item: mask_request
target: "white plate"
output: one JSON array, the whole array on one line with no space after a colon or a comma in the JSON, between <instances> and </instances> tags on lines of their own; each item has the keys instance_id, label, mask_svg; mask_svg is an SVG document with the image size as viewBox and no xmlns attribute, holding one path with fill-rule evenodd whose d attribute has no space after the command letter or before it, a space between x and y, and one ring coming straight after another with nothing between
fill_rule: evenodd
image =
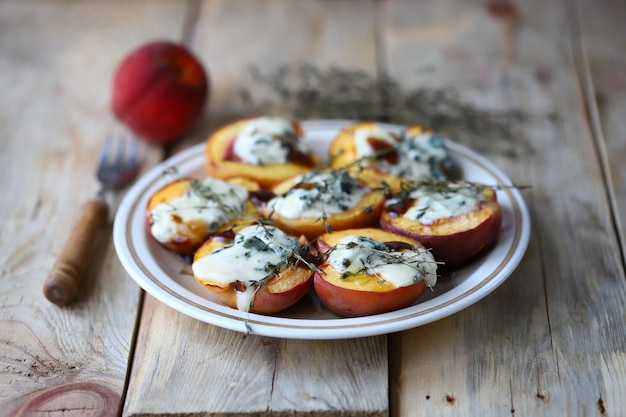
<instances>
[{"instance_id":1,"label":"white plate","mask_svg":"<svg viewBox=\"0 0 626 417\"><path fill-rule=\"evenodd\" d=\"M518 190L513 187L503 187L496 192L503 211L502 226L497 244L477 261L448 277L442 278L430 293L424 295L417 304L394 312L358 318L339 318L321 307L313 292L279 316L267 316L242 312L214 302L209 293L194 280L188 264L156 243L146 230L145 209L148 200L154 192L177 176L205 177L204 143L180 153L158 165L144 176L129 190L117 212L113 231L115 248L123 265L133 279L147 292L170 307L196 319L221 327L241 332L276 337L302 339L340 339L384 334L414 328L451 315L477 302L503 283L519 264L526 250L530 233L530 220L526 205ZM464 179L491 185L512 185L512 181L500 170L486 159L459 144L449 141L448 145L455 163L460 169ZM302 122L306 132L304 140L321 155L326 155L329 143L340 129L352 121L320 121ZM388 130L401 131L402 126L384 125ZM171 168L177 168L174 177Z\"/></svg>"}]
</instances>

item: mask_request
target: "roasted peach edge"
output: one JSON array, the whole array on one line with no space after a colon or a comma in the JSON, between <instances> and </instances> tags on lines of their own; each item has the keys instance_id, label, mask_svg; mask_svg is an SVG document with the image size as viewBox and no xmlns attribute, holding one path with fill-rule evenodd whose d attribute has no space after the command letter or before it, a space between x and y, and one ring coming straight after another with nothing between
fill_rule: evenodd
<instances>
[{"instance_id":1,"label":"roasted peach edge","mask_svg":"<svg viewBox=\"0 0 626 417\"><path fill-rule=\"evenodd\" d=\"M269 189L273 187L277 184L289 178L310 172L310 167L289 162L284 164L270 164L262 166L258 166L224 159L229 147L236 136L246 123L254 119L246 119L233 122L221 128L215 132L207 139L205 148L206 162L206 170L209 175L216 178L227 179L233 177L240 177L247 178L256 182L264 189ZM322 163L317 155L312 154L315 167ZM300 133L303 131L299 127L295 130Z\"/></svg>"},{"instance_id":2,"label":"roasted peach edge","mask_svg":"<svg viewBox=\"0 0 626 417\"><path fill-rule=\"evenodd\" d=\"M207 232L204 223L192 224L186 224L181 222L179 225L179 232L176 238L172 241L162 242L153 237L162 246L171 251L180 255L193 255L196 250L204 243L211 234ZM152 236L151 227L151 210L159 204L170 201L183 195L189 188L193 179L189 177L185 177L176 179L166 184L155 192L150 198L146 206L145 213L146 225L148 229L148 233ZM253 219L257 217L257 209L251 202L247 202L246 207L241 218L232 220L219 228L215 233L226 230L240 223L250 223ZM252 191L258 190L258 185L250 180L244 179L230 179L235 183L245 186Z\"/></svg>"},{"instance_id":3,"label":"roasted peach edge","mask_svg":"<svg viewBox=\"0 0 626 417\"><path fill-rule=\"evenodd\" d=\"M361 291L343 288L334 284L327 279L331 274L339 274L328 266L320 268L324 273L315 272L314 281L314 288L321 303L329 310L341 316L348 317L358 317L384 313L407 307L416 302L423 293L426 287L426 282L422 280L412 286L400 287L388 292Z\"/></svg>"},{"instance_id":4,"label":"roasted peach edge","mask_svg":"<svg viewBox=\"0 0 626 417\"><path fill-rule=\"evenodd\" d=\"M179 232L174 240L165 242L157 240L152 234L152 222L151 211L158 205L172 200L183 195L190 186L192 178L180 178L166 184L154 193L148 201L145 211L146 225L151 236L161 245L172 252L183 255L192 255L197 248L202 244L206 237L204 234L198 234L198 230L194 230L193 225L186 225L181 222Z\"/></svg>"},{"instance_id":5,"label":"roasted peach edge","mask_svg":"<svg viewBox=\"0 0 626 417\"><path fill-rule=\"evenodd\" d=\"M330 165L334 168L342 168L356 161L357 160L356 149L353 139L354 131L361 128L374 128L378 125L374 122L358 122L342 129L333 140L330 145L329 150Z\"/></svg>"},{"instance_id":6,"label":"roasted peach edge","mask_svg":"<svg viewBox=\"0 0 626 417\"><path fill-rule=\"evenodd\" d=\"M316 272L314 278L314 287L320 301L328 310L345 317L358 317L383 313L392 311L412 305L417 301L426 289L426 281L422 280L413 285L396 288L386 292L374 291L366 291L343 287L339 272L326 263L319 267L321 272ZM329 233L320 236L317 241L319 253L324 253L339 242L344 237L350 235L368 236L374 239L386 242L399 241L422 247L420 243L406 236L375 228L358 228Z\"/></svg>"},{"instance_id":7,"label":"roasted peach edge","mask_svg":"<svg viewBox=\"0 0 626 417\"><path fill-rule=\"evenodd\" d=\"M429 233L429 228L422 225L418 222L400 217L392 217L384 208L380 218L380 225L385 230L409 237L420 242L427 248L431 250L436 260L444 263L443 268L452 269L465 265L497 241L502 221L502 212L499 205L495 200L485 204L481 209L469 214L445 220L448 227L440 229L450 231L443 234L435 234ZM458 225L465 224L466 217L470 217L472 226L458 231ZM464 216L464 220L459 219Z\"/></svg>"},{"instance_id":8,"label":"roasted peach edge","mask_svg":"<svg viewBox=\"0 0 626 417\"><path fill-rule=\"evenodd\" d=\"M250 312L261 314L275 314L291 306L300 300L309 290L313 284L313 270L303 264L296 266L291 266L270 278L265 284L261 286L255 294ZM234 282L225 286L204 282L194 276L197 282L215 297L217 301L231 308L237 309L237 295ZM196 252L194 260L198 259L225 245L224 243L208 239Z\"/></svg>"},{"instance_id":9,"label":"roasted peach edge","mask_svg":"<svg viewBox=\"0 0 626 417\"><path fill-rule=\"evenodd\" d=\"M344 212L329 215L325 221L320 218L303 218L293 219L285 218L271 211L268 207L261 208L261 212L266 216L270 217L273 224L278 227L293 235L304 235L309 239L313 239L326 232L329 228L336 231L353 228L373 226L378 224L381 211L385 202L383 193L375 191L370 191L364 195L360 202L355 206Z\"/></svg>"}]
</instances>

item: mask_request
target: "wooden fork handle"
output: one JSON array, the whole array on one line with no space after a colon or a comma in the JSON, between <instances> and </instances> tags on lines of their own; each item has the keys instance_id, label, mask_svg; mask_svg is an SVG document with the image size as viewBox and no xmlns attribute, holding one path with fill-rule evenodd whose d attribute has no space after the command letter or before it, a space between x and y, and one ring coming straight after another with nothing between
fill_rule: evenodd
<instances>
[{"instance_id":1,"label":"wooden fork handle","mask_svg":"<svg viewBox=\"0 0 626 417\"><path fill-rule=\"evenodd\" d=\"M81 279L87 268L98 232L106 223L108 216L108 208L106 202L100 199L94 199L87 202L82 206L80 219L74 227L68 240L56 260L50 273L44 283L43 293L50 302L62 306L71 303L76 297Z\"/></svg>"}]
</instances>

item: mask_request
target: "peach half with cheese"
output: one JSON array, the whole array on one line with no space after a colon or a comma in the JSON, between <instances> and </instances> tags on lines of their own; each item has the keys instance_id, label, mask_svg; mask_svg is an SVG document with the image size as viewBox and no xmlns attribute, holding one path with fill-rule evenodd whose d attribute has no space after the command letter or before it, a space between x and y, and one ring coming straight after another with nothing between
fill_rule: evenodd
<instances>
[{"instance_id":1,"label":"peach half with cheese","mask_svg":"<svg viewBox=\"0 0 626 417\"><path fill-rule=\"evenodd\" d=\"M303 235L312 240L319 235L328 231L370 226L378 224L379 216L385 200L383 192L370 189L365 183L356 179L345 170L332 170L323 172L313 172L287 180L274 188L275 196L260 207L260 212L278 226L294 235Z\"/></svg>"},{"instance_id":2,"label":"peach half with cheese","mask_svg":"<svg viewBox=\"0 0 626 417\"><path fill-rule=\"evenodd\" d=\"M502 213L494 188L464 181L460 182L437 181L425 183L414 184L389 197L381 214L381 228L415 239L431 250L436 260L444 263L446 269L452 269L465 264L496 242L502 222Z\"/></svg>"},{"instance_id":3,"label":"peach half with cheese","mask_svg":"<svg viewBox=\"0 0 626 417\"><path fill-rule=\"evenodd\" d=\"M388 173L405 181L430 181L435 180L439 181L448 179L452 168L452 159L444 138L433 130L419 125L410 125L401 133L397 150L399 157L397 163L388 167Z\"/></svg>"},{"instance_id":4,"label":"peach half with cheese","mask_svg":"<svg viewBox=\"0 0 626 417\"><path fill-rule=\"evenodd\" d=\"M398 155L395 149L399 141L398 135L380 127L380 125L374 122L363 121L353 124L342 129L333 140L330 146L329 151L330 163L333 168L344 168L352 164L362 162L364 166L371 166L377 160L383 160L393 164L397 159Z\"/></svg>"},{"instance_id":5,"label":"peach half with cheese","mask_svg":"<svg viewBox=\"0 0 626 417\"><path fill-rule=\"evenodd\" d=\"M413 305L428 287L433 287L436 283L437 265L431 253L418 242L405 236L374 228L362 228L324 234L318 238L318 249L324 253L325 262L320 265L314 277L314 288L322 304L331 311L344 317L357 317L383 313Z\"/></svg>"},{"instance_id":6,"label":"peach half with cheese","mask_svg":"<svg viewBox=\"0 0 626 417\"><path fill-rule=\"evenodd\" d=\"M192 268L195 279L224 305L243 311L264 314L274 314L294 304L308 292L312 285L313 268L309 261L309 248L297 239L272 226L260 224L254 224L243 228L231 236L226 237L217 235L209 238L195 253Z\"/></svg>"},{"instance_id":7,"label":"peach half with cheese","mask_svg":"<svg viewBox=\"0 0 626 417\"><path fill-rule=\"evenodd\" d=\"M255 188L246 180L237 180L233 182L224 181L210 177L203 180L184 178L175 180L163 186L152 195L147 204L146 215L150 233L158 242L171 251L184 255L191 255L211 234L227 229L237 222L244 218L254 216L256 209L248 199L249 193L249 188Z\"/></svg>"},{"instance_id":8,"label":"peach half with cheese","mask_svg":"<svg viewBox=\"0 0 626 417\"><path fill-rule=\"evenodd\" d=\"M331 166L336 167L348 167L373 186L386 185L393 189L398 189L401 181L415 181L444 180L448 178L452 165L452 160L444 139L432 130L418 125L410 125L400 135L387 130L380 125L372 122L359 122L342 130L333 141L330 148Z\"/></svg>"},{"instance_id":9,"label":"peach half with cheese","mask_svg":"<svg viewBox=\"0 0 626 417\"><path fill-rule=\"evenodd\" d=\"M285 179L307 172L320 163L319 157L306 147L301 140L304 132L299 121L278 117L258 117L241 120L225 125L213 133L206 142L206 169L209 175L217 178L226 179L233 177L241 177L248 178L256 182L264 189L269 189Z\"/></svg>"}]
</instances>

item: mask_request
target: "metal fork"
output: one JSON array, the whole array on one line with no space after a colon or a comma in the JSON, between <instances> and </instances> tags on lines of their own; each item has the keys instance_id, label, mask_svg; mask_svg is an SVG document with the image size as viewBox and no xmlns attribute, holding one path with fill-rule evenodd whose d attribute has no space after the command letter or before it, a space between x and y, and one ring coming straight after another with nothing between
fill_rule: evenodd
<instances>
[{"instance_id":1,"label":"metal fork","mask_svg":"<svg viewBox=\"0 0 626 417\"><path fill-rule=\"evenodd\" d=\"M50 273L44 283L44 294L49 301L58 305L66 305L72 302L76 297L81 279L87 268L98 231L107 223L109 210L105 199L107 192L119 189L128 184L136 177L139 167L137 139L126 136L116 138L108 135L101 151L96 174L100 187L96 197L84 203L81 210L81 215L70 236L56 260Z\"/></svg>"}]
</instances>

